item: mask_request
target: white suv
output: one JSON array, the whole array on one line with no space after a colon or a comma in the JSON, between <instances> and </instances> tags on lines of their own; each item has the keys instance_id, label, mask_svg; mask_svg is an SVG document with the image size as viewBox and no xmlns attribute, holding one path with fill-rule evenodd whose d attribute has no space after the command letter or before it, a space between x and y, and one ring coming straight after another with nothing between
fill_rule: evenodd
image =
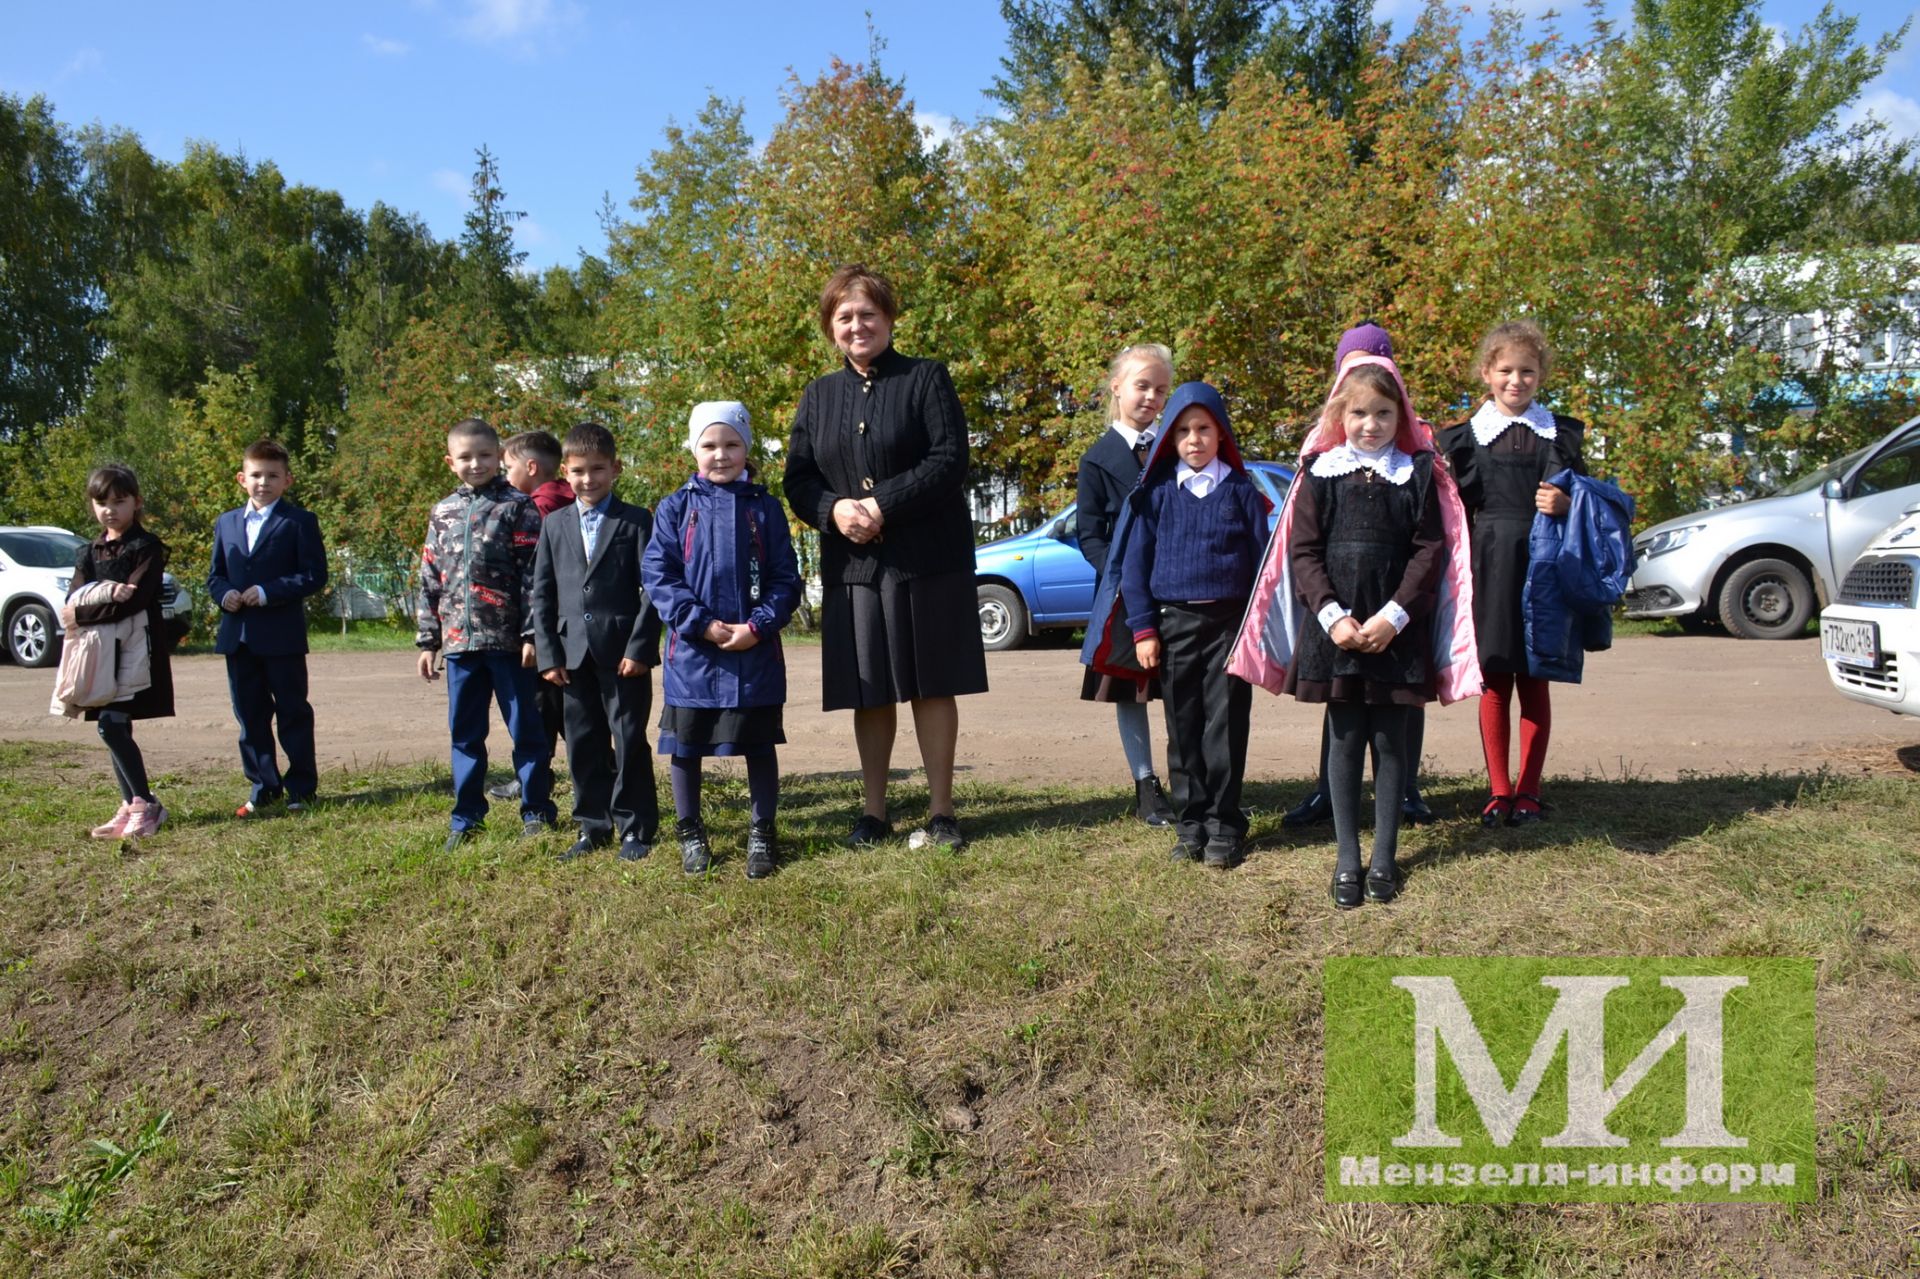
<instances>
[{"instance_id":1,"label":"white suv","mask_svg":"<svg viewBox=\"0 0 1920 1279\"><path fill-rule=\"evenodd\" d=\"M56 661L60 650L59 610L65 602L78 553L87 542L65 529L50 526L0 527L0 625L4 625L5 649L14 662L23 667L45 667ZM162 608L164 618L181 632L192 605L191 596L170 573L163 575Z\"/></svg>"},{"instance_id":2,"label":"white suv","mask_svg":"<svg viewBox=\"0 0 1920 1279\"><path fill-rule=\"evenodd\" d=\"M1909 715L1920 715L1920 599L1916 595L1916 578L1920 576L1920 506L1915 506L1875 538L1848 571L1835 602L1821 614L1822 649L1832 683L1842 694L1866 704Z\"/></svg>"}]
</instances>

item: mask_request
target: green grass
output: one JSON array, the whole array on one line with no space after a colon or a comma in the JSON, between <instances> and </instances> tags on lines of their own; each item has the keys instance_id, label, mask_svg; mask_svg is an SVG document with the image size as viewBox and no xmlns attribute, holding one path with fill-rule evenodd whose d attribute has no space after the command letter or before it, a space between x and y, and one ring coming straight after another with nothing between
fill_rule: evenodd
<instances>
[{"instance_id":1,"label":"green grass","mask_svg":"<svg viewBox=\"0 0 1920 1279\"><path fill-rule=\"evenodd\" d=\"M521 844L515 822L444 857L445 769L326 776L326 802L310 815L237 825L223 816L236 778L217 770L155 780L175 818L143 847L90 843L82 831L115 803L98 753L0 745L0 1274L848 1276L911 1275L1614 1275L1891 1274L1917 1260L1920 1037L1914 956L1920 952L1920 796L1910 779L1767 776L1561 781L1551 823L1487 833L1474 822L1475 780L1437 778L1429 794L1446 820L1404 838L1408 894L1393 906L1336 915L1325 901L1332 854L1324 834L1276 830L1293 787L1251 786L1259 848L1228 875L1167 863L1165 838L1119 818L1117 794L963 786L962 812L977 841L965 854L839 850L856 791L842 778L789 777L780 820L789 862L764 884L742 877L745 793L738 779L710 780L708 820L720 859L711 878L687 880L666 849L643 863L551 861L565 838ZM1320 1194L1318 961L1348 954L1808 954L1819 960L1821 1200L1807 1208L1328 1206ZM917 818L925 792L902 782L895 816ZM58 1215L65 1194L87 1202L58 1230L27 1208Z\"/></svg>"}]
</instances>

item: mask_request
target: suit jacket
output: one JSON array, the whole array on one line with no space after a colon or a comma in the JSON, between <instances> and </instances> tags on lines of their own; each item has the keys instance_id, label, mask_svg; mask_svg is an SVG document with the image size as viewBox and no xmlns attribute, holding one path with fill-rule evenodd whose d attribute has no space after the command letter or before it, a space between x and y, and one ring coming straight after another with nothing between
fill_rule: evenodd
<instances>
[{"instance_id":1,"label":"suit jacket","mask_svg":"<svg viewBox=\"0 0 1920 1279\"><path fill-rule=\"evenodd\" d=\"M1137 484L1142 465L1121 435L1110 425L1081 458L1077 473L1076 536L1080 552L1097 574L1104 573L1113 529L1128 495Z\"/></svg>"},{"instance_id":2,"label":"suit jacket","mask_svg":"<svg viewBox=\"0 0 1920 1279\"><path fill-rule=\"evenodd\" d=\"M630 658L649 668L659 665L660 618L642 583L642 560L653 529L649 510L610 498L598 534L592 564L585 557L578 502L555 511L543 521L536 552L532 598L537 667L542 672L555 668L578 669L591 657L599 665L613 670L622 658Z\"/></svg>"},{"instance_id":3,"label":"suit jacket","mask_svg":"<svg viewBox=\"0 0 1920 1279\"><path fill-rule=\"evenodd\" d=\"M243 606L238 612L221 611L215 651L226 655L237 651L243 643L254 655L271 656L303 654L308 651L305 599L321 590L328 581L325 551L317 516L282 497L273 507L250 553L247 544L244 506L221 514L216 523L207 591L216 607L229 590L244 591L258 584L266 594L266 604Z\"/></svg>"}]
</instances>

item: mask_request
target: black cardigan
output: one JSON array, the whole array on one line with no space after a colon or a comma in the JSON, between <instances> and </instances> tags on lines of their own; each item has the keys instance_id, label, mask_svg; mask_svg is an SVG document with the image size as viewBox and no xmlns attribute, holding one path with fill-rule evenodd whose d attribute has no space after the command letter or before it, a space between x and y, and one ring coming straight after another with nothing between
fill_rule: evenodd
<instances>
[{"instance_id":1,"label":"black cardigan","mask_svg":"<svg viewBox=\"0 0 1920 1279\"><path fill-rule=\"evenodd\" d=\"M1098 575L1104 573L1112 533L1119 513L1129 494L1137 484L1142 464L1119 433L1109 426L1081 458L1077 473L1076 534L1080 552Z\"/></svg>"},{"instance_id":2,"label":"black cardigan","mask_svg":"<svg viewBox=\"0 0 1920 1279\"><path fill-rule=\"evenodd\" d=\"M973 526L965 488L968 463L968 434L963 412L944 364L901 356L889 348L864 377L848 365L807 385L790 433L784 492L798 518L821 531L823 585L871 583L887 568L905 578L973 570ZM837 500L875 498L884 520L880 539L855 545L837 530L831 512Z\"/></svg>"},{"instance_id":3,"label":"black cardigan","mask_svg":"<svg viewBox=\"0 0 1920 1279\"><path fill-rule=\"evenodd\" d=\"M129 700L86 710L85 719L96 720L102 708L123 711L132 719L171 717L175 712L169 641L163 615L163 576L170 554L168 546L136 521L119 540L96 539L79 550L68 596L93 581L130 583L137 589L128 601L75 606L75 620L78 625L110 624L144 614L148 629L151 681L150 687L134 694Z\"/></svg>"}]
</instances>

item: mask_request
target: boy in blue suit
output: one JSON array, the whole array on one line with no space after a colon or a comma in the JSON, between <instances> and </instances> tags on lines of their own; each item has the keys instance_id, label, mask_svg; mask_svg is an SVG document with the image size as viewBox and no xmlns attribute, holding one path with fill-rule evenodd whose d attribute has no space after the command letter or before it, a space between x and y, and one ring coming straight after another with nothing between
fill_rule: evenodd
<instances>
[{"instance_id":1,"label":"boy in blue suit","mask_svg":"<svg viewBox=\"0 0 1920 1279\"><path fill-rule=\"evenodd\" d=\"M284 797L290 812L301 811L313 798L318 785L313 712L308 699L306 598L322 589L329 578L318 518L283 497L291 482L288 450L273 440L261 439L248 447L236 479L248 496L246 504L217 518L207 590L223 610L214 651L225 655L232 708L241 730L239 741L243 770L251 785L250 797L235 810L235 817L248 818ZM288 762L283 774L275 755L274 721Z\"/></svg>"}]
</instances>

